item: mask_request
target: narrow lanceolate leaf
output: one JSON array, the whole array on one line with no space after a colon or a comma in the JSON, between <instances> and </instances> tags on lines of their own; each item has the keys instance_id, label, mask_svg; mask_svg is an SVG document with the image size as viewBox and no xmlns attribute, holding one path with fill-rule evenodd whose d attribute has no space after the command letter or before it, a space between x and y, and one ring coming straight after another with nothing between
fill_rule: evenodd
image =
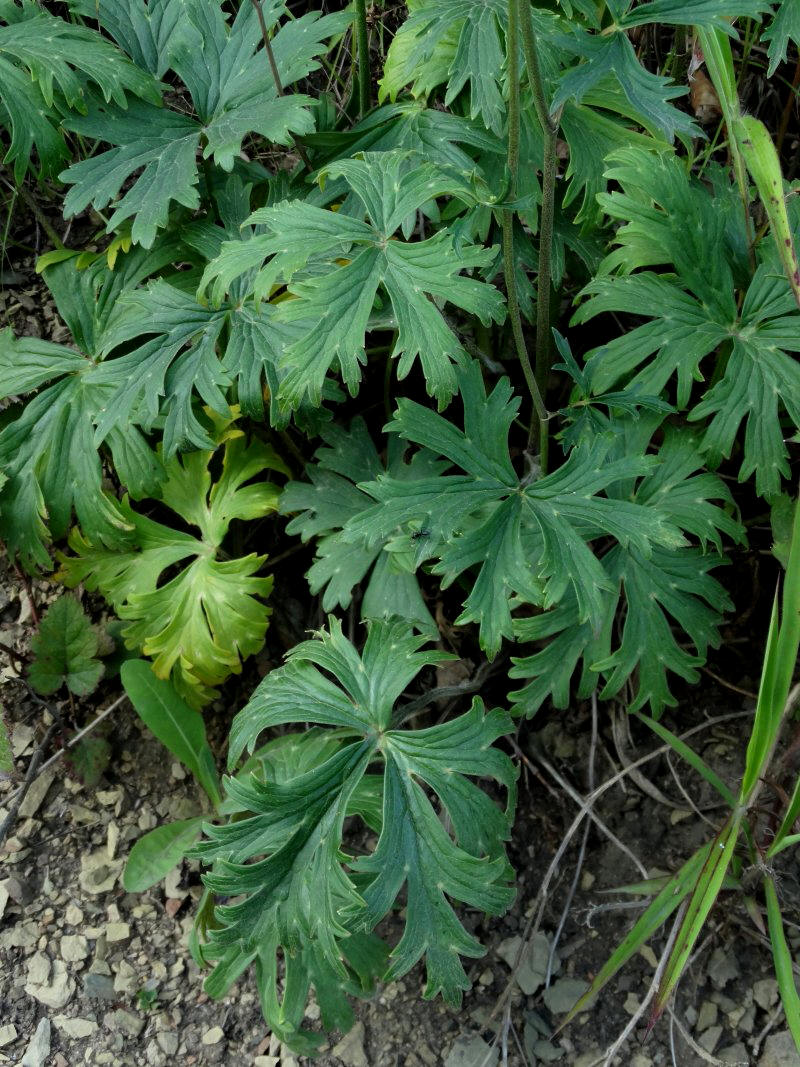
<instances>
[{"instance_id":1,"label":"narrow lanceolate leaf","mask_svg":"<svg viewBox=\"0 0 800 1067\"><path fill-rule=\"evenodd\" d=\"M604 271L583 290L589 298L579 309L574 320L582 323L606 311L640 314L647 308L649 320L589 353L593 391L601 392L621 382L656 395L674 378L679 408L688 407L691 421L707 420L700 446L712 464L730 456L738 440L742 443L741 480L754 475L757 492L769 496L779 491L781 475L789 475L787 448L781 426L782 410L800 428L800 366L792 354L800 350L800 319L789 283L765 262L757 270L738 309L731 263L736 264L738 215L731 215L732 189L716 197L685 175L679 162L632 149L615 154L607 175L620 183L622 190L600 198L606 212L626 223L616 233L618 248L607 257ZM717 380L692 408L694 385L712 373L721 344L731 348ZM670 264L675 274L657 274L644 268ZM709 247L725 248L725 254L708 259ZM623 276L609 276L612 269L624 271Z\"/></svg>"},{"instance_id":2,"label":"narrow lanceolate leaf","mask_svg":"<svg viewBox=\"0 0 800 1067\"><path fill-rule=\"evenodd\" d=\"M447 226L425 241L408 242L395 235L405 221L426 203L447 192L470 196L469 186L462 177L431 164L415 165L405 152L372 153L328 166L326 175L344 178L359 203L358 219L299 201L290 201L255 212L248 221L264 230L245 241L228 242L204 273L200 290L210 288L213 300L219 305L234 280L254 268L260 268L253 284L256 300L268 295L274 285L285 282L293 298L279 304L279 316L298 327L299 336L283 350L280 401L284 408L295 410L305 398L319 406L326 374L336 368L352 395L357 392L366 358L365 335L377 295L385 295L390 303L397 332L392 353L398 360L398 377L405 377L419 358L428 392L444 405L456 391L456 365L466 359L465 351L438 308L446 302L475 315L483 322L502 321L504 310L501 294L489 284L461 273L489 265L497 251L457 241Z\"/></svg>"},{"instance_id":3,"label":"narrow lanceolate leaf","mask_svg":"<svg viewBox=\"0 0 800 1067\"><path fill-rule=\"evenodd\" d=\"M372 498L357 487L357 483L379 476L385 468L362 419L353 420L348 432L336 426L323 432L324 446L317 450L315 463L306 467L311 482L290 482L282 492L279 508L282 514L297 514L287 526L287 533L299 533L303 541L316 538L316 558L306 576L313 595L323 590L323 611L349 607L356 584L364 583L361 611L364 618L399 616L407 619L421 632L431 636L439 634L436 625L424 601L415 576L410 572L402 553L390 551L391 544L352 543L341 535L346 523L374 504ZM398 440L389 443L386 469L390 475L410 482L433 475L442 470L443 464L427 453L416 453L410 463L404 463L404 448Z\"/></svg>"},{"instance_id":4,"label":"narrow lanceolate leaf","mask_svg":"<svg viewBox=\"0 0 800 1067\"><path fill-rule=\"evenodd\" d=\"M574 1005L560 1025L560 1030L586 1008L628 960L662 927L691 891L708 857L710 846L706 845L697 852L669 879L596 975L589 988Z\"/></svg>"},{"instance_id":5,"label":"narrow lanceolate leaf","mask_svg":"<svg viewBox=\"0 0 800 1067\"><path fill-rule=\"evenodd\" d=\"M74 695L85 696L94 690L103 674L103 665L98 658L98 635L77 600L70 595L63 595L51 604L42 618L39 629L31 644L34 658L29 670L29 682L40 694L47 695L55 692L65 684Z\"/></svg>"},{"instance_id":6,"label":"narrow lanceolate leaf","mask_svg":"<svg viewBox=\"0 0 800 1067\"><path fill-rule=\"evenodd\" d=\"M423 957L428 971L427 993L457 1002L468 983L459 956L481 956L483 948L461 925L450 902L466 903L492 915L507 909L513 898L502 842L508 837L515 784L514 765L492 743L512 726L507 714L485 711L480 702L451 722L419 731L392 728L393 704L421 669L449 657L444 652L419 650L423 641L399 621L371 623L362 655L344 638L340 625L331 618L329 630L293 648L285 665L266 677L245 709L234 719L229 756L232 766L245 748L254 749L260 732L273 726L306 721L335 728L339 743L321 764L290 777L243 775L224 781L228 800L242 814L226 825L205 828L207 838L193 851L214 864L204 881L215 892L240 901L219 907L203 953L217 962L206 988L218 996L254 960L269 1025L294 1047L304 1048L311 1037L299 1029L308 988L327 977L349 982L355 962L354 949L393 906L401 890L407 886L408 910L403 936L390 956L388 976L401 976ZM363 810L356 798L370 764L382 766L383 809L376 851L353 862L341 850L345 814ZM292 1005L289 993L277 996L277 953L284 957L302 1002ZM471 779L488 776L504 787L510 800L503 811Z\"/></svg>"},{"instance_id":7,"label":"narrow lanceolate leaf","mask_svg":"<svg viewBox=\"0 0 800 1067\"><path fill-rule=\"evenodd\" d=\"M149 664L140 660L128 660L122 666L120 674L126 693L140 718L151 731L192 774L215 805L220 801L219 784L213 755L208 744L202 716L186 705L168 682L157 678Z\"/></svg>"},{"instance_id":8,"label":"narrow lanceolate leaf","mask_svg":"<svg viewBox=\"0 0 800 1067\"><path fill-rule=\"evenodd\" d=\"M281 144L290 144L292 133L309 132L313 127L308 98L298 93L279 94L264 47L260 24L253 5L243 5L230 25L217 0L184 0L177 15L171 4L161 8L161 25L152 26L152 12L143 13L141 2L127 18L113 7L109 27L121 43L137 51L162 73L170 67L185 84L195 114L136 102L125 112L114 106L93 106L85 117L71 117L66 123L71 130L113 146L64 170L61 179L73 186L65 201L65 216L75 214L91 203L99 210L115 201L108 227L109 232L132 217L131 240L152 247L158 229L165 226L173 202L192 209L198 206L198 156L213 160L230 171L244 139L251 132ZM345 12L322 16L317 12L309 12L278 27L270 46L283 89L315 70L326 38L345 29L352 17ZM283 5L272 4L261 7L269 32L276 29ZM124 185L126 192L116 200Z\"/></svg>"},{"instance_id":9,"label":"narrow lanceolate leaf","mask_svg":"<svg viewBox=\"0 0 800 1067\"><path fill-rule=\"evenodd\" d=\"M739 116L734 125L734 133L748 169L755 183L762 203L769 219L773 237L786 275L789 281L796 303L800 308L800 268L789 222L783 187L783 178L778 154L769 132L762 122L751 116Z\"/></svg>"},{"instance_id":10,"label":"narrow lanceolate leaf","mask_svg":"<svg viewBox=\"0 0 800 1067\"><path fill-rule=\"evenodd\" d=\"M745 806L750 803L764 776L787 709L788 698L800 647L800 518L800 507L796 502L788 560L781 593L774 598L767 638L754 722L747 748L744 772L740 786L739 801Z\"/></svg>"},{"instance_id":11,"label":"narrow lanceolate leaf","mask_svg":"<svg viewBox=\"0 0 800 1067\"><path fill-rule=\"evenodd\" d=\"M122 879L123 886L127 892L141 893L155 885L165 877L181 860L200 835L203 820L201 815L193 818L165 824L148 832L138 839L129 853Z\"/></svg>"},{"instance_id":12,"label":"narrow lanceolate leaf","mask_svg":"<svg viewBox=\"0 0 800 1067\"><path fill-rule=\"evenodd\" d=\"M681 976L711 910L715 903L731 861L741 825L742 811L738 808L731 815L718 835L712 842L688 901L687 907L665 966L661 981L653 1006L652 1017L656 1020L663 1010L674 988Z\"/></svg>"},{"instance_id":13,"label":"narrow lanceolate leaf","mask_svg":"<svg viewBox=\"0 0 800 1067\"><path fill-rule=\"evenodd\" d=\"M578 622L590 620L593 627L601 626L612 583L588 543L596 536L609 535L649 556L653 543L680 545L682 537L670 520L625 500L611 500L604 494L612 485L648 472L655 461L642 455L610 459L611 439L599 438L590 446L574 450L564 465L541 480L520 480L510 461L507 434L519 404L503 378L487 398L478 364L470 363L459 378L465 412L463 432L434 412L404 398L387 430L444 458L459 473L443 474L410 482L384 474L361 488L379 503L347 523L344 537L376 543L403 530L414 563L434 557L434 572L442 575L446 586L474 567L477 573L458 622L478 621L482 646L494 656L503 638L512 635L511 598L550 608L561 601L568 589L576 599Z\"/></svg>"},{"instance_id":14,"label":"narrow lanceolate leaf","mask_svg":"<svg viewBox=\"0 0 800 1067\"><path fill-rule=\"evenodd\" d=\"M794 974L794 967L792 953L787 942L774 877L768 876L763 880L770 940L772 948L776 977L786 1020L796 1047L800 1051L800 997L797 991Z\"/></svg>"},{"instance_id":15,"label":"narrow lanceolate leaf","mask_svg":"<svg viewBox=\"0 0 800 1067\"><path fill-rule=\"evenodd\" d=\"M89 541L76 528L68 541L76 556L61 556L60 576L69 586L84 582L88 588L100 590L127 624L122 632L127 645L153 657L156 674L163 679L171 677L181 694L197 707L213 698L216 687L231 673L241 671L241 661L261 649L270 611L263 601L271 590L272 578L256 577L266 557L253 554L233 559L221 558L221 546L233 519L256 519L276 509L278 486L255 479L266 470L283 470L283 464L270 448L257 442L248 446L235 432L224 446L222 472L213 485L209 467L215 452L196 452L164 462L165 480L161 489L161 503L198 531L196 535L166 526L133 509L127 497L119 505L131 531L128 543L112 551ZM183 564L168 581L162 582L163 572L177 564Z\"/></svg>"}]
</instances>

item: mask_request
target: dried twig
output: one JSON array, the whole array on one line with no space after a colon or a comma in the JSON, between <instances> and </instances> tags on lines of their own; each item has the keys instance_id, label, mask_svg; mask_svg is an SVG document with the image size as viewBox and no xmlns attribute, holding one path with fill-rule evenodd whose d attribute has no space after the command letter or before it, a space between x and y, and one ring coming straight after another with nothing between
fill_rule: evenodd
<instances>
[{"instance_id":1,"label":"dried twig","mask_svg":"<svg viewBox=\"0 0 800 1067\"><path fill-rule=\"evenodd\" d=\"M259 23L265 51L270 69L275 85L277 96L281 98L284 94L283 87L272 48L268 30L264 17L261 0L251 0L252 4L255 9ZM305 149L296 139L292 137L292 143L306 168L310 171L312 170L311 164Z\"/></svg>"},{"instance_id":2,"label":"dried twig","mask_svg":"<svg viewBox=\"0 0 800 1067\"><path fill-rule=\"evenodd\" d=\"M16 824L22 804L33 783L41 772L39 769L50 742L55 734L62 726L60 718L55 718L46 731L42 740L33 753L22 785L13 796L7 817L0 828L0 850Z\"/></svg>"},{"instance_id":3,"label":"dried twig","mask_svg":"<svg viewBox=\"0 0 800 1067\"><path fill-rule=\"evenodd\" d=\"M34 767L34 773L32 776L30 765L25 784L11 796L9 802L12 806L21 801L35 778L59 760L66 752L72 748L103 721L127 699L127 694L123 694L87 725L79 731L57 752L38 768ZM61 724L54 723L54 727ZM50 740L46 735L45 740ZM29 783L27 777L31 778Z\"/></svg>"},{"instance_id":4,"label":"dried twig","mask_svg":"<svg viewBox=\"0 0 800 1067\"><path fill-rule=\"evenodd\" d=\"M578 885L583 866L590 828L590 820L585 820L583 836L576 861L574 876L566 897L559 922L550 945L545 978L545 987L549 987L556 949L564 929ZM593 792L595 785L595 758L598 734L598 719L597 690L591 694L591 724L590 747L587 768L587 784L589 793Z\"/></svg>"}]
</instances>

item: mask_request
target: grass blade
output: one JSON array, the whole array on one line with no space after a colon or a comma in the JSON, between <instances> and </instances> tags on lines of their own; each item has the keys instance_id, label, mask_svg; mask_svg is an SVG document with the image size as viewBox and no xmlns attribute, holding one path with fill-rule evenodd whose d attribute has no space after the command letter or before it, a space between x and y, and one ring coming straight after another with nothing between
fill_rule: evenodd
<instances>
[{"instance_id":1,"label":"grass blade","mask_svg":"<svg viewBox=\"0 0 800 1067\"><path fill-rule=\"evenodd\" d=\"M695 769L717 792L732 809L736 807L736 798L732 792L719 777L690 747L667 728L657 721L640 713L636 713L638 718L673 748L673 750Z\"/></svg>"},{"instance_id":2,"label":"grass blade","mask_svg":"<svg viewBox=\"0 0 800 1067\"><path fill-rule=\"evenodd\" d=\"M651 1024L659 1017L684 969L695 944L720 891L731 860L738 837L742 814L740 810L731 815L717 837L710 845L707 856L691 895L688 906L666 965L660 987L654 1003Z\"/></svg>"},{"instance_id":3,"label":"grass blade","mask_svg":"<svg viewBox=\"0 0 800 1067\"><path fill-rule=\"evenodd\" d=\"M707 844L691 857L667 883L639 918L630 931L597 974L589 988L568 1013L558 1029L565 1027L605 986L638 949L647 942L668 919L688 894L707 861L711 845Z\"/></svg>"},{"instance_id":4,"label":"grass blade","mask_svg":"<svg viewBox=\"0 0 800 1067\"><path fill-rule=\"evenodd\" d=\"M769 933L772 946L775 970L786 1020L797 1048L800 1053L800 1000L795 983L790 951L786 940L782 918L774 881L770 876L764 879L764 889L766 901Z\"/></svg>"}]
</instances>

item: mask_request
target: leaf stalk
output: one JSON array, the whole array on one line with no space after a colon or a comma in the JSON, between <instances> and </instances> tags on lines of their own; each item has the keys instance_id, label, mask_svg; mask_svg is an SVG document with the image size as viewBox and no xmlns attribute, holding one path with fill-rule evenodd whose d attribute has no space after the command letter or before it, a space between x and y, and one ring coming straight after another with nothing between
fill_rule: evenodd
<instances>
[{"instance_id":1,"label":"leaf stalk","mask_svg":"<svg viewBox=\"0 0 800 1067\"><path fill-rule=\"evenodd\" d=\"M548 417L541 389L531 363L523 332L515 272L513 231L514 213L510 208L503 211L501 224L503 243L503 259L509 314L517 354L540 426L540 442L543 426L545 437ZM509 90L507 162L510 176L509 198L512 202L516 199L519 162L520 116L520 93L518 51L519 31L519 0L508 0L507 56Z\"/></svg>"},{"instance_id":2,"label":"leaf stalk","mask_svg":"<svg viewBox=\"0 0 800 1067\"><path fill-rule=\"evenodd\" d=\"M369 58L369 47L366 4L366 0L355 0L355 30L356 46L359 117L363 118L370 109L371 105L370 97L371 77Z\"/></svg>"},{"instance_id":3,"label":"leaf stalk","mask_svg":"<svg viewBox=\"0 0 800 1067\"><path fill-rule=\"evenodd\" d=\"M544 142L542 173L542 200L540 213L536 321L536 383L540 394L545 394L550 367L551 335L550 316L550 305L552 285L552 252L554 225L557 154L557 139L560 123L560 111L554 115L550 112L543 82L530 6L527 0L520 5L518 0L513 0L518 12L527 75L537 116L543 132ZM547 470L549 432L548 421L540 416L540 459L543 475Z\"/></svg>"}]
</instances>

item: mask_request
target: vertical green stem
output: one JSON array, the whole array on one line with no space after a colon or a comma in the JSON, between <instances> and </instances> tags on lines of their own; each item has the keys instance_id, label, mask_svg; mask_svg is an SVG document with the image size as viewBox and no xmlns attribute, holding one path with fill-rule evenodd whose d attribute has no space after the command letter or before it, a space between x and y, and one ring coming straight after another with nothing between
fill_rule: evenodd
<instances>
[{"instance_id":1,"label":"vertical green stem","mask_svg":"<svg viewBox=\"0 0 800 1067\"><path fill-rule=\"evenodd\" d=\"M534 106L542 128L544 143L542 178L542 200L540 216L536 322L536 381L540 395L545 393L550 367L551 334L550 317L553 230L554 226L557 143L560 116L551 115L545 94L530 8L528 0L522 0L520 10L520 26L529 84L533 96ZM546 474L549 437L547 420L540 417L540 459L542 472Z\"/></svg>"},{"instance_id":2,"label":"vertical green stem","mask_svg":"<svg viewBox=\"0 0 800 1067\"><path fill-rule=\"evenodd\" d=\"M359 110L359 115L362 119L370 108L370 92L371 84L367 19L366 0L355 0L355 30L357 61L357 71Z\"/></svg>"},{"instance_id":3,"label":"vertical green stem","mask_svg":"<svg viewBox=\"0 0 800 1067\"><path fill-rule=\"evenodd\" d=\"M251 0L252 5L256 12L268 63L278 96L282 97L284 93L282 82L272 48L268 30L262 8L262 0ZM303 163L308 170L312 169L310 161L304 147L295 140L294 145Z\"/></svg>"},{"instance_id":4,"label":"vertical green stem","mask_svg":"<svg viewBox=\"0 0 800 1067\"><path fill-rule=\"evenodd\" d=\"M749 209L749 186L745 164L736 137L736 120L740 114L740 108L729 38L720 30L708 30L698 27L697 32L707 68L713 85L716 90L727 129L729 151L742 205L745 230L748 242L748 251L751 270L755 271L756 266L752 226Z\"/></svg>"},{"instance_id":5,"label":"vertical green stem","mask_svg":"<svg viewBox=\"0 0 800 1067\"><path fill-rule=\"evenodd\" d=\"M547 413L531 363L523 333L516 281L513 235L514 209L506 208L502 215L503 259L509 313L516 350L540 425L547 421ZM519 0L508 0L507 61L509 92L508 121L508 150L507 161L510 174L509 197L512 201L516 198L519 160L520 110L518 51L518 22Z\"/></svg>"}]
</instances>

